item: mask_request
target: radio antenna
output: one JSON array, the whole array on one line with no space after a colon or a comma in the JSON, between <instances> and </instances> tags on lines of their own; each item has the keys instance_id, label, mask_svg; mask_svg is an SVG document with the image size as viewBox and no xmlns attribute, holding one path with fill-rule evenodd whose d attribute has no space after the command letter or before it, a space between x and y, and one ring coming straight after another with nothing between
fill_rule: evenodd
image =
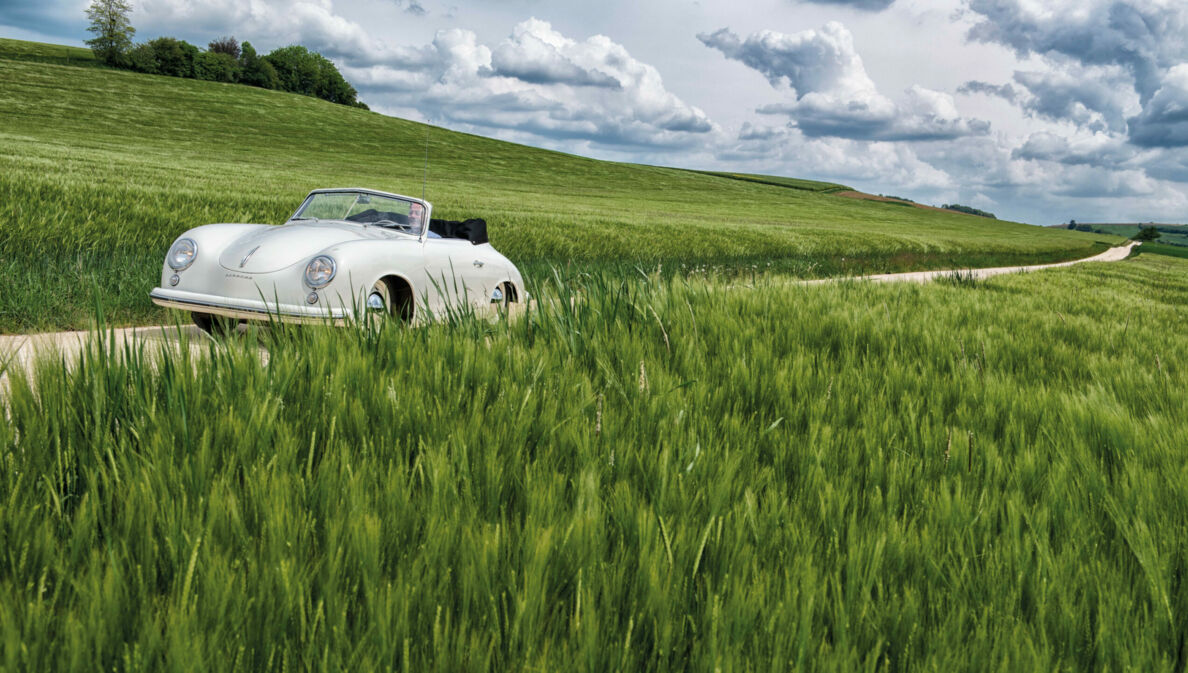
<instances>
[{"instance_id":1,"label":"radio antenna","mask_svg":"<svg viewBox=\"0 0 1188 673\"><path fill-rule=\"evenodd\" d=\"M423 180L422 201L424 202L426 193L427 183L427 172L429 157L429 139L430 127L426 124L426 133L425 154L423 174Z\"/></svg>"}]
</instances>

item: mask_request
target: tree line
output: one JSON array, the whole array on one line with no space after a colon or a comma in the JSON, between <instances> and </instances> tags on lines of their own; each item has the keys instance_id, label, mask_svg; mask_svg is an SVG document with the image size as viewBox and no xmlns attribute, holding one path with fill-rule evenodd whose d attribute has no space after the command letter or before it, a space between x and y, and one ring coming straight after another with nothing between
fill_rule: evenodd
<instances>
[{"instance_id":1,"label":"tree line","mask_svg":"<svg viewBox=\"0 0 1188 673\"><path fill-rule=\"evenodd\" d=\"M1131 238L1131 240L1144 241L1153 241L1162 237L1161 229L1153 224L1147 225L1138 224L1139 230ZM1094 227L1093 225L1084 223L1077 223L1075 219L1071 219L1066 226L1067 229L1085 232L1092 232L1110 234L1114 234L1117 232L1111 232L1108 227ZM1176 234L1181 233L1178 229L1172 228L1166 228L1162 231L1172 234ZM1177 242L1172 245L1179 245Z\"/></svg>"},{"instance_id":2,"label":"tree line","mask_svg":"<svg viewBox=\"0 0 1188 673\"><path fill-rule=\"evenodd\" d=\"M953 203L955 204L943 204L940 208L951 211L983 217L991 219L998 219L993 213L972 207ZM885 198L912 204L918 203L909 198L886 194L879 194L878 196Z\"/></svg>"},{"instance_id":3,"label":"tree line","mask_svg":"<svg viewBox=\"0 0 1188 673\"><path fill-rule=\"evenodd\" d=\"M942 205L942 209L993 219L997 219L993 213L972 207L953 203L955 204L946 204Z\"/></svg>"},{"instance_id":4,"label":"tree line","mask_svg":"<svg viewBox=\"0 0 1188 673\"><path fill-rule=\"evenodd\" d=\"M128 0L94 0L86 12L92 23L88 29L96 36L86 42L100 61L110 66L145 73L212 81L243 84L315 97L335 103L367 109L366 105L358 100L356 90L346 81L333 63L320 54L297 45L278 48L261 57L247 40L241 44L233 37L221 37L210 42L206 51L185 41L170 37L160 37L137 45L132 42L135 31L127 17L132 8Z\"/></svg>"}]
</instances>

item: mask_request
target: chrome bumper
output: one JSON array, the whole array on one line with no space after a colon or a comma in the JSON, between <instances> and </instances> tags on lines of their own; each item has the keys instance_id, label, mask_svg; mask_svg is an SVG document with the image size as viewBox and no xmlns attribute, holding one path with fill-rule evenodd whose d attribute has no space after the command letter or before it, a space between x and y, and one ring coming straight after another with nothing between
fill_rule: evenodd
<instances>
[{"instance_id":1,"label":"chrome bumper","mask_svg":"<svg viewBox=\"0 0 1188 673\"><path fill-rule=\"evenodd\" d=\"M264 301L224 297L184 291L155 288L149 293L153 303L162 307L209 314L244 320L280 320L284 322L303 323L324 323L328 321L341 322L348 317L349 311L343 308L328 308L317 305L300 305L269 303Z\"/></svg>"}]
</instances>

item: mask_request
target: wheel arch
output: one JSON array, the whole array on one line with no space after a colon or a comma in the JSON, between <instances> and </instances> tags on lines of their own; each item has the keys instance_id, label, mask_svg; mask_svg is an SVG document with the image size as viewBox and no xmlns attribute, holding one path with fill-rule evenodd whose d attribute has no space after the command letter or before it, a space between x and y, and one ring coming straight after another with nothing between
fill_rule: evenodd
<instances>
[{"instance_id":1,"label":"wheel arch","mask_svg":"<svg viewBox=\"0 0 1188 673\"><path fill-rule=\"evenodd\" d=\"M387 272L376 282L383 282L387 285L392 303L390 307L393 316L398 317L405 322L411 322L415 314L417 299L416 301L415 286L408 278L401 274L393 272Z\"/></svg>"},{"instance_id":2,"label":"wheel arch","mask_svg":"<svg viewBox=\"0 0 1188 673\"><path fill-rule=\"evenodd\" d=\"M513 278L505 278L496 283L495 287L506 287L509 291L507 301L513 303L520 302L521 290Z\"/></svg>"}]
</instances>

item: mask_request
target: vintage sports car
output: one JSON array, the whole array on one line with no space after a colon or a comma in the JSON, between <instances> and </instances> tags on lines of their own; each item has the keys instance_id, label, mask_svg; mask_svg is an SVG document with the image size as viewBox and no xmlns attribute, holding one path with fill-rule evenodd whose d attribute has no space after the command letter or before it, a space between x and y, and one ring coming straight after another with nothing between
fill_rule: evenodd
<instances>
[{"instance_id":1,"label":"vintage sports car","mask_svg":"<svg viewBox=\"0 0 1188 673\"><path fill-rule=\"evenodd\" d=\"M313 190L285 225L211 224L186 231L171 245L163 267L160 286L149 294L156 305L190 311L195 324L207 331L226 329L242 320L279 319L292 322L340 321L378 314L390 315L405 321L432 319L459 308L489 309L491 304L518 302L524 296L522 276L514 265L489 244L484 220L449 221L431 219L432 205L425 200L361 188Z\"/></svg>"}]
</instances>

